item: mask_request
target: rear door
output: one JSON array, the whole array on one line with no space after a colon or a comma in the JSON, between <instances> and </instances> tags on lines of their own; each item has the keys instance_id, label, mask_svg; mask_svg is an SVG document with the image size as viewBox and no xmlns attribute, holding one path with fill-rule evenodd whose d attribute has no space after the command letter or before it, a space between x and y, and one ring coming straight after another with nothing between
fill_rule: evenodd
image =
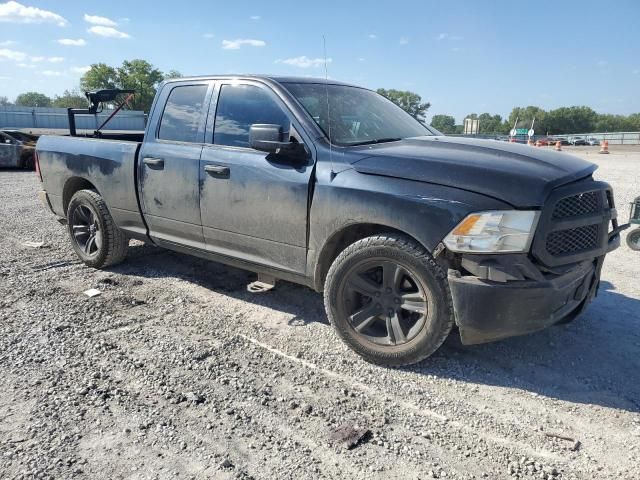
<instances>
[{"instance_id":1,"label":"rear door","mask_svg":"<svg viewBox=\"0 0 640 480\"><path fill-rule=\"evenodd\" d=\"M142 209L149 228L151 237L160 242L169 242L197 248L204 248L204 243L200 213L199 190L199 161L204 142L206 117L213 86L211 81L167 83L159 94L150 124L154 129L147 132L139 156L139 180Z\"/></svg>"},{"instance_id":2,"label":"rear door","mask_svg":"<svg viewBox=\"0 0 640 480\"><path fill-rule=\"evenodd\" d=\"M200 163L201 191L200 203L204 234L207 250L283 270L304 274L306 265L309 186L313 164L312 158L304 165L294 165L277 156L249 148L249 129L252 124L280 124L287 138L292 137L312 149L312 142L303 136L301 127L278 96L268 87L257 82L235 80L231 82L220 81L210 111L210 120L215 115L215 124L212 139L209 126L207 132L209 144L204 147Z\"/></svg>"}]
</instances>

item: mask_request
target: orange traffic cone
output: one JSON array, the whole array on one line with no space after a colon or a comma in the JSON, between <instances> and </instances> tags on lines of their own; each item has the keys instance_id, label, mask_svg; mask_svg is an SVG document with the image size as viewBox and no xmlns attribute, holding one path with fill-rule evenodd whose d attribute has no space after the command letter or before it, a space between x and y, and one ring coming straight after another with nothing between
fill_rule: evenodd
<instances>
[{"instance_id":1,"label":"orange traffic cone","mask_svg":"<svg viewBox=\"0 0 640 480\"><path fill-rule=\"evenodd\" d=\"M561 141L558 140L555 144L555 150L557 151L561 151Z\"/></svg>"},{"instance_id":2,"label":"orange traffic cone","mask_svg":"<svg viewBox=\"0 0 640 480\"><path fill-rule=\"evenodd\" d=\"M601 144L601 148L599 152L601 154L608 154L610 153L608 147L608 140L604 140Z\"/></svg>"}]
</instances>

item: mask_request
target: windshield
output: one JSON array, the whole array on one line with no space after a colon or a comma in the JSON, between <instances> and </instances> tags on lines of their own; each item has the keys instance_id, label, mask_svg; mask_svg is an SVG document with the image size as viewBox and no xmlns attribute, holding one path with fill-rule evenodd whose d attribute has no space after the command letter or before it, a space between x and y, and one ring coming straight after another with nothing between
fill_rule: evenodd
<instances>
[{"instance_id":1,"label":"windshield","mask_svg":"<svg viewBox=\"0 0 640 480\"><path fill-rule=\"evenodd\" d=\"M434 133L393 103L377 93L362 88L345 86L305 83L285 83L284 85L303 106L333 144L341 146L363 145L401 140L405 138L430 135ZM326 121L330 115L330 122ZM327 106L329 111L327 116Z\"/></svg>"}]
</instances>

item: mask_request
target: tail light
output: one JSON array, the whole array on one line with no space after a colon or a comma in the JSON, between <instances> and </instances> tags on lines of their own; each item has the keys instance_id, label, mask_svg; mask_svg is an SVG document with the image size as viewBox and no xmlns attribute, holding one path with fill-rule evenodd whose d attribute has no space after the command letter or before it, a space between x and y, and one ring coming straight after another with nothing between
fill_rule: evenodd
<instances>
[{"instance_id":1,"label":"tail light","mask_svg":"<svg viewBox=\"0 0 640 480\"><path fill-rule=\"evenodd\" d=\"M39 163L39 159L37 151L34 152L35 167L35 171L39 178L40 182L43 182L42 176Z\"/></svg>"}]
</instances>

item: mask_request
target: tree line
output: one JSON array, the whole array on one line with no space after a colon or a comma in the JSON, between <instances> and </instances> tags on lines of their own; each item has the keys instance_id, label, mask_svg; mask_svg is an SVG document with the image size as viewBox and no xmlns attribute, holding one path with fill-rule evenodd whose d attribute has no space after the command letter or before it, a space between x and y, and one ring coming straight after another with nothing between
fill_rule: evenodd
<instances>
[{"instance_id":1,"label":"tree line","mask_svg":"<svg viewBox=\"0 0 640 480\"><path fill-rule=\"evenodd\" d=\"M493 115L489 113L476 114L472 113L465 117L479 120L479 134L491 135L496 134L508 135L517 120L521 122L527 122L526 128L530 127L531 121L535 118L534 128L537 134L547 134L551 135L596 132L635 131L640 131L640 112L628 115L601 114L586 106L562 107L548 111L536 106L514 107L508 118L504 119L499 115ZM455 123L455 118L449 115L439 114L432 117L431 123L433 127L446 134L462 134L464 126Z\"/></svg>"},{"instance_id":2,"label":"tree line","mask_svg":"<svg viewBox=\"0 0 640 480\"><path fill-rule=\"evenodd\" d=\"M136 90L135 96L128 108L149 112L158 86L163 80L181 77L180 71L172 70L164 73L143 59L124 60L121 66L112 67L104 63L93 64L81 78L79 88L67 90L61 95L51 98L39 92L25 92L16 98L15 105L32 107L37 106L44 107L83 108L87 107L87 100L81 92L94 90L118 88ZM508 134L517 119L522 122L530 122L535 118L535 133L550 134L562 134L616 131L640 131L640 112L628 115L601 114L586 106L563 107L547 111L537 106L514 107L507 119L500 115L487 113L477 114L473 112L464 118L479 119L479 133L489 135ZM421 122L425 122L425 115L431 106L429 102L423 102L421 96L411 91L380 88L376 91L398 105ZM446 134L463 134L463 125L455 123L455 117L445 114L437 114L432 117L431 126ZM6 97L0 97L0 105L11 105Z\"/></svg>"},{"instance_id":3,"label":"tree line","mask_svg":"<svg viewBox=\"0 0 640 480\"><path fill-rule=\"evenodd\" d=\"M135 59L124 61L121 66L114 67L103 63L93 64L81 78L79 88L64 91L62 95L56 95L52 98L42 93L33 91L24 93L17 96L13 104L5 97L0 97L0 106L9 105L37 107L86 108L89 102L82 92L104 89L132 89L136 92L133 100L129 103L128 108L148 112L154 99L157 87L164 80L183 76L178 71L174 70L164 73L145 60Z\"/></svg>"}]
</instances>

